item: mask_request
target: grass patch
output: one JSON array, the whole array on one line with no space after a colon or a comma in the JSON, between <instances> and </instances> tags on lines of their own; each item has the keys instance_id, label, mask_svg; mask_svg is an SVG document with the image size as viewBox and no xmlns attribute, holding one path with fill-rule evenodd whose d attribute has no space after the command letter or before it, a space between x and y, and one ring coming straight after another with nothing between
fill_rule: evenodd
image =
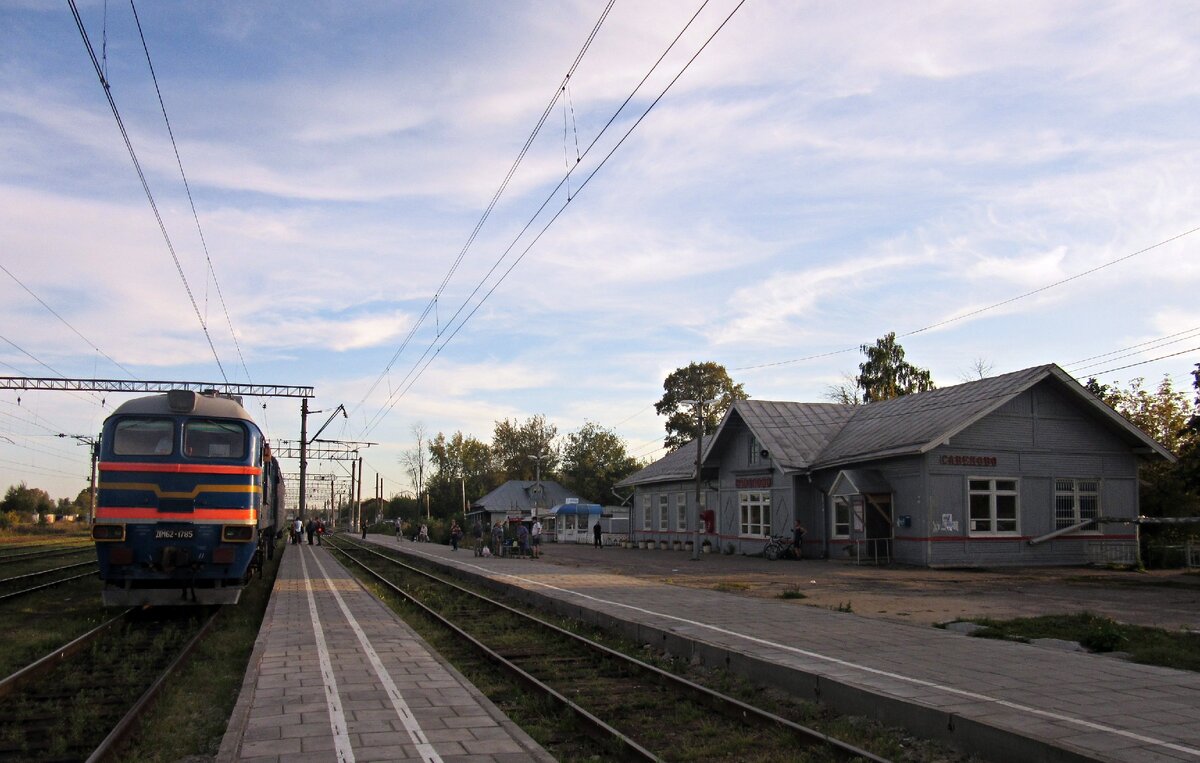
<instances>
[{"instance_id":1,"label":"grass patch","mask_svg":"<svg viewBox=\"0 0 1200 763\"><path fill-rule=\"evenodd\" d=\"M1195 633L1121 624L1109 618L1084 612L1071 615L1045 616L1007 620L975 619L984 629L971 634L978 637L1023 640L1050 638L1075 641L1094 652L1122 651L1129 653L1132 662L1200 672L1200 634Z\"/></svg>"},{"instance_id":2,"label":"grass patch","mask_svg":"<svg viewBox=\"0 0 1200 763\"><path fill-rule=\"evenodd\" d=\"M722 581L713 586L713 590L729 592L749 591L751 587L750 583Z\"/></svg>"},{"instance_id":3,"label":"grass patch","mask_svg":"<svg viewBox=\"0 0 1200 763\"><path fill-rule=\"evenodd\" d=\"M778 598L790 600L801 599L807 598L805 594L798 589L798 587L793 587L785 590L779 594Z\"/></svg>"}]
</instances>

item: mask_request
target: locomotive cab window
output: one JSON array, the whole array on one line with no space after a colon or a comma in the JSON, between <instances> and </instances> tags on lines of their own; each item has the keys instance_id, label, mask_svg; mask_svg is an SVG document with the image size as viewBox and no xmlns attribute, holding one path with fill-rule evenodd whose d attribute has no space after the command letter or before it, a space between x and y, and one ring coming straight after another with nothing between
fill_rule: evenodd
<instances>
[{"instance_id":1,"label":"locomotive cab window","mask_svg":"<svg viewBox=\"0 0 1200 763\"><path fill-rule=\"evenodd\" d=\"M186 423L184 429L184 452L188 457L203 458L241 459L245 457L247 436L245 427L237 422L210 420L193 420Z\"/></svg>"},{"instance_id":2,"label":"locomotive cab window","mask_svg":"<svg viewBox=\"0 0 1200 763\"><path fill-rule=\"evenodd\" d=\"M114 430L113 449L114 454L124 456L171 455L175 438L175 424L169 419L127 419L118 422Z\"/></svg>"}]
</instances>

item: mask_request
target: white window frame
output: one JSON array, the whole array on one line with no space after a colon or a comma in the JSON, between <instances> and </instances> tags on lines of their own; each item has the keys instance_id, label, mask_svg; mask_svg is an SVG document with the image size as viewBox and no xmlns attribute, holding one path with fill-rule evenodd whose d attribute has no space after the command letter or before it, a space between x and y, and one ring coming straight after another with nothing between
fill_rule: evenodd
<instances>
[{"instance_id":1,"label":"white window frame","mask_svg":"<svg viewBox=\"0 0 1200 763\"><path fill-rule=\"evenodd\" d=\"M669 494L665 493L659 495L658 518L658 531L669 531Z\"/></svg>"},{"instance_id":2,"label":"white window frame","mask_svg":"<svg viewBox=\"0 0 1200 763\"><path fill-rule=\"evenodd\" d=\"M968 476L967 483L966 525L969 537L1014 537L1020 535L1020 480L1014 477ZM988 517L976 519L973 500L977 496L988 498ZM1012 498L1013 514L1012 519L999 517L998 506L1002 500ZM997 529L1002 522L1012 522L1012 529ZM986 522L988 526L983 529L976 529L977 522ZM987 483L987 489L976 487L976 483ZM1013 484L1011 489L997 487L1001 485Z\"/></svg>"},{"instance_id":3,"label":"white window frame","mask_svg":"<svg viewBox=\"0 0 1200 763\"><path fill-rule=\"evenodd\" d=\"M752 537L765 538L770 537L772 528L771 515L771 490L750 490L748 491L739 491L738 497L739 505L739 534L743 537Z\"/></svg>"},{"instance_id":4,"label":"white window frame","mask_svg":"<svg viewBox=\"0 0 1200 763\"><path fill-rule=\"evenodd\" d=\"M1054 508L1055 530L1062 529L1075 525L1084 520L1102 516L1101 505L1102 481L1098 478L1054 478ZM1075 532L1079 533L1099 534L1102 529L1095 523ZM1083 502L1089 498L1095 501L1092 510L1088 512L1089 516L1084 516ZM1070 500L1070 516L1064 516L1061 510L1060 502ZM1092 489L1083 489L1090 484Z\"/></svg>"},{"instance_id":5,"label":"white window frame","mask_svg":"<svg viewBox=\"0 0 1200 763\"><path fill-rule=\"evenodd\" d=\"M642 494L642 530L647 531L652 530L653 524L653 513L652 509L653 505L651 494Z\"/></svg>"},{"instance_id":6,"label":"white window frame","mask_svg":"<svg viewBox=\"0 0 1200 763\"><path fill-rule=\"evenodd\" d=\"M832 500L833 504L831 515L833 525L831 529L831 538L840 539L846 539L850 538L851 519L852 513L849 498L845 496L834 496Z\"/></svg>"},{"instance_id":7,"label":"white window frame","mask_svg":"<svg viewBox=\"0 0 1200 763\"><path fill-rule=\"evenodd\" d=\"M748 434L747 465L752 466L757 465L761 459L760 453L762 449L761 444L754 434Z\"/></svg>"},{"instance_id":8,"label":"white window frame","mask_svg":"<svg viewBox=\"0 0 1200 763\"><path fill-rule=\"evenodd\" d=\"M676 530L680 532L685 532L688 526L687 517L687 493L680 493L676 495L675 507L676 519Z\"/></svg>"}]
</instances>

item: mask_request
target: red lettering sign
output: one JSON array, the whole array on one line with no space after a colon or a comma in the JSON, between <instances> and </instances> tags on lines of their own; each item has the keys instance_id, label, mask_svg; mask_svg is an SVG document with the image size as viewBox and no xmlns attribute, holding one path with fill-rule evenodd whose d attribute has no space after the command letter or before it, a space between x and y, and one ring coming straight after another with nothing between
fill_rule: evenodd
<instances>
[{"instance_id":1,"label":"red lettering sign","mask_svg":"<svg viewBox=\"0 0 1200 763\"><path fill-rule=\"evenodd\" d=\"M963 455L941 455L938 462L943 465L985 467L997 467L997 458L993 456Z\"/></svg>"},{"instance_id":2,"label":"red lettering sign","mask_svg":"<svg viewBox=\"0 0 1200 763\"><path fill-rule=\"evenodd\" d=\"M772 487L773 477L766 477L744 478L738 478L734 481L737 489L768 489Z\"/></svg>"}]
</instances>

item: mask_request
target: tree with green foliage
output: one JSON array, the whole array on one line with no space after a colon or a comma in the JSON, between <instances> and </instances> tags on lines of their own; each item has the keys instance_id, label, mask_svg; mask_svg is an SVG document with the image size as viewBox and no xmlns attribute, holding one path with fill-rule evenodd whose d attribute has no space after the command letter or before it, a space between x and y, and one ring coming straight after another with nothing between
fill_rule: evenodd
<instances>
[{"instance_id":1,"label":"tree with green foliage","mask_svg":"<svg viewBox=\"0 0 1200 763\"><path fill-rule=\"evenodd\" d=\"M1195 493L1200 494L1200 362L1192 371L1193 381L1193 390L1195 394L1191 414L1183 428L1181 435L1182 442L1180 446L1177 467L1180 477L1186 488Z\"/></svg>"},{"instance_id":2,"label":"tree with green foliage","mask_svg":"<svg viewBox=\"0 0 1200 763\"><path fill-rule=\"evenodd\" d=\"M499 483L509 480L534 480L539 470L542 478L546 479L557 470L559 455L553 441L557 435L557 428L547 422L543 415L539 414L529 418L523 423L513 420L496 421L491 446L493 468L498 473ZM540 463L530 457L542 455Z\"/></svg>"},{"instance_id":3,"label":"tree with green foliage","mask_svg":"<svg viewBox=\"0 0 1200 763\"><path fill-rule=\"evenodd\" d=\"M427 491L430 496L433 515L441 517L454 517L462 514L464 491L468 502L484 495L496 486L491 467L491 450L488 445L474 437L465 435L460 431L447 438L442 432L429 442L429 449L431 472L427 484Z\"/></svg>"},{"instance_id":4,"label":"tree with green foliage","mask_svg":"<svg viewBox=\"0 0 1200 763\"><path fill-rule=\"evenodd\" d=\"M713 362L692 363L685 367L677 369L667 376L663 383L664 395L654 406L658 415L667 417L664 447L673 450L696 439L697 415L692 408L683 404L684 400L709 401L704 405L703 434L713 434L722 419L735 400L749 398L742 384L735 384L723 365Z\"/></svg>"},{"instance_id":5,"label":"tree with green foliage","mask_svg":"<svg viewBox=\"0 0 1200 763\"><path fill-rule=\"evenodd\" d=\"M53 513L55 504L47 492L39 488L30 488L24 481L17 485L10 486L0 504L0 512L15 512L20 515Z\"/></svg>"},{"instance_id":6,"label":"tree with green foliage","mask_svg":"<svg viewBox=\"0 0 1200 763\"><path fill-rule=\"evenodd\" d=\"M614 432L592 422L586 422L579 430L568 434L562 450L562 466L561 475L564 487L591 502L603 504L612 500L612 488L617 482L641 468L640 462L628 454L625 441Z\"/></svg>"},{"instance_id":7,"label":"tree with green foliage","mask_svg":"<svg viewBox=\"0 0 1200 763\"><path fill-rule=\"evenodd\" d=\"M856 379L857 388L862 391L863 402L874 402L893 399L905 395L934 389L935 385L928 370L917 367L906 361L904 350L896 340L895 332L890 332L872 345L861 345L860 349L868 358L859 365L860 372Z\"/></svg>"},{"instance_id":8,"label":"tree with green foliage","mask_svg":"<svg viewBox=\"0 0 1200 763\"><path fill-rule=\"evenodd\" d=\"M1145 389L1143 378L1133 379L1124 390L1117 385L1100 384L1096 379L1089 379L1085 387L1180 459L1175 463L1157 460L1142 464L1139 470L1139 504L1142 515L1154 517L1181 517L1200 516L1200 480L1194 480L1195 459L1199 460L1200 424L1197 420L1197 409L1200 405L1200 386L1195 406L1184 391L1175 389L1169 376L1165 376L1155 390ZM1171 525L1159 526L1150 525L1143 529L1143 538L1176 542L1189 533L1195 534L1198 526ZM1200 385L1200 376L1195 383Z\"/></svg>"}]
</instances>

